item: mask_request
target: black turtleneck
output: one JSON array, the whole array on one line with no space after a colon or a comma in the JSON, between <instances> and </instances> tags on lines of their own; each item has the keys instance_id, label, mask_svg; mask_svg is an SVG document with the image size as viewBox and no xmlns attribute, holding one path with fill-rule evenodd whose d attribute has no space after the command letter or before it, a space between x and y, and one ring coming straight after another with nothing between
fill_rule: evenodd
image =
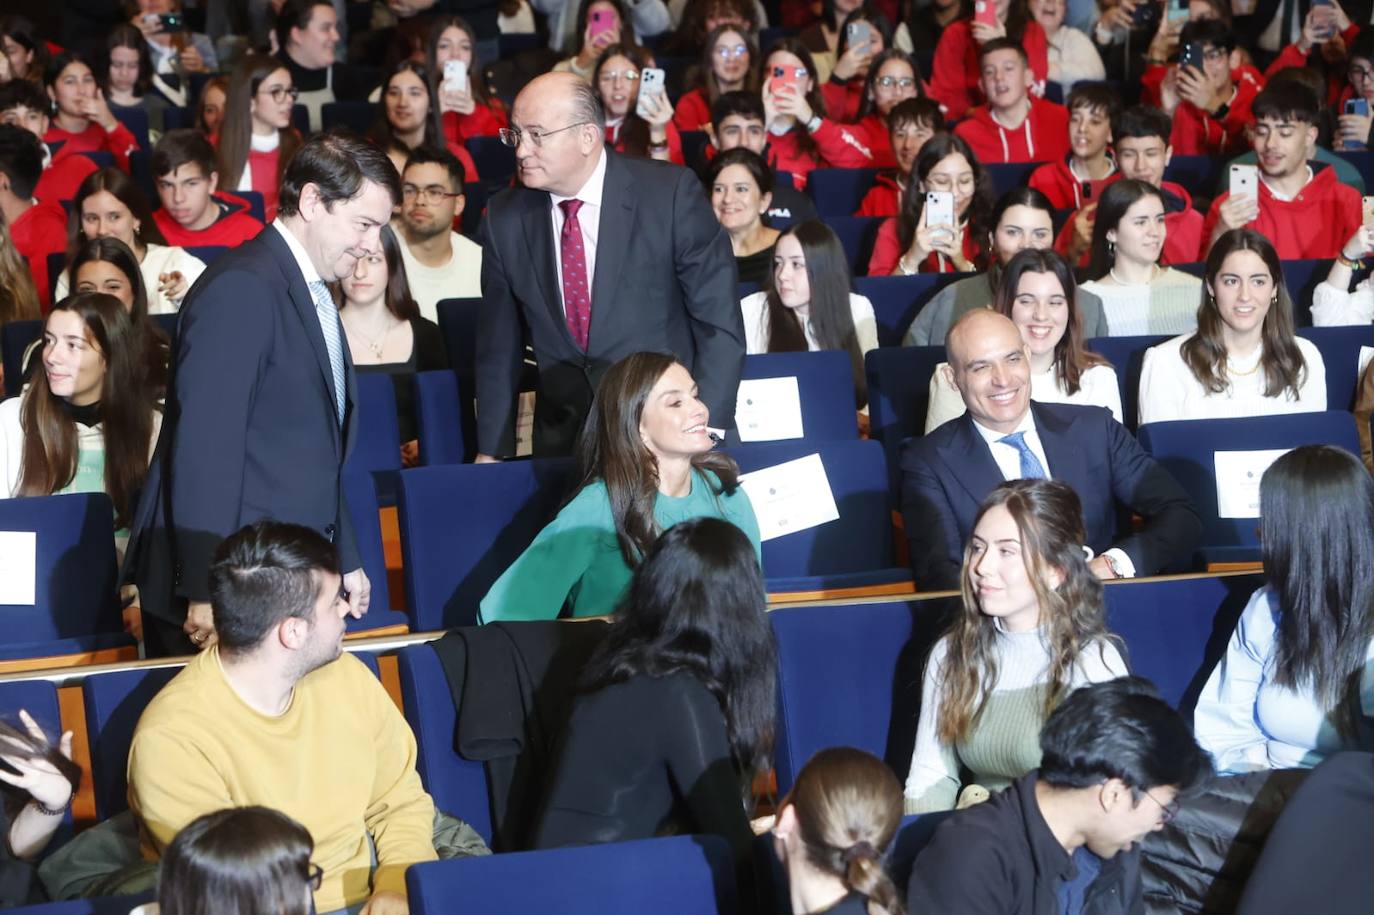
<instances>
[{"instance_id":1,"label":"black turtleneck","mask_svg":"<svg viewBox=\"0 0 1374 915\"><path fill-rule=\"evenodd\" d=\"M58 397L59 402L67 414L76 422L87 427L94 427L103 420L101 405L100 401L82 406L76 405L65 398Z\"/></svg>"}]
</instances>

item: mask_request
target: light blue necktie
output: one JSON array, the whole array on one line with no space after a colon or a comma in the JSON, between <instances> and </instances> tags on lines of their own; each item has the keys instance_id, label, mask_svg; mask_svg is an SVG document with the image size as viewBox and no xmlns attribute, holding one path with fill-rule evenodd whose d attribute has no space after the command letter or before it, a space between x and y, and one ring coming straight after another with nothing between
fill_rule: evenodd
<instances>
[{"instance_id":1,"label":"light blue necktie","mask_svg":"<svg viewBox=\"0 0 1374 915\"><path fill-rule=\"evenodd\" d=\"M337 416L341 427L344 421L345 405L345 368L341 326L337 308L326 284L322 281L315 281L308 284L313 298L332 369Z\"/></svg>"},{"instance_id":2,"label":"light blue necktie","mask_svg":"<svg viewBox=\"0 0 1374 915\"><path fill-rule=\"evenodd\" d=\"M1047 475L1041 462L1025 441L1025 432L1017 432L1000 438L998 442L1012 446L1018 451L1020 460L1020 479L1046 479Z\"/></svg>"}]
</instances>

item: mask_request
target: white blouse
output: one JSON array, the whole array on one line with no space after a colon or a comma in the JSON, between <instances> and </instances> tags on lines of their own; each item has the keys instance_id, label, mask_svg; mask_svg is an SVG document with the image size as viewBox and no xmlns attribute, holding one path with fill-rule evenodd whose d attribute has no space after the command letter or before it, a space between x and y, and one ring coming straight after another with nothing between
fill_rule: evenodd
<instances>
[{"instance_id":1,"label":"white blouse","mask_svg":"<svg viewBox=\"0 0 1374 915\"><path fill-rule=\"evenodd\" d=\"M140 270L146 292L149 314L176 313L184 297L173 299L164 296L160 291L160 275L179 271L185 278L187 292L206 268L206 264L183 248L175 246L165 246L151 243L146 246L146 252ZM69 294L69 271L64 269L59 278L56 286L54 300L59 301Z\"/></svg>"},{"instance_id":2,"label":"white blouse","mask_svg":"<svg viewBox=\"0 0 1374 915\"><path fill-rule=\"evenodd\" d=\"M1172 268L1167 268L1149 284L1125 286L1094 280L1081 284L1080 289L1090 291L1101 298L1110 336L1152 335L1190 333L1197 327L1196 314L1201 301L1202 279Z\"/></svg>"},{"instance_id":3,"label":"white blouse","mask_svg":"<svg viewBox=\"0 0 1374 915\"><path fill-rule=\"evenodd\" d=\"M1228 388L1222 393L1206 392L1183 360L1181 347L1192 335L1186 333L1147 350L1144 357L1139 392L1139 424L1176 420L1229 418L1324 411L1327 407L1324 361L1315 345L1301 336L1294 338L1307 368L1302 375L1296 400L1289 391L1275 397L1264 396L1266 378L1260 366L1261 346L1245 360L1227 359Z\"/></svg>"},{"instance_id":4,"label":"white blouse","mask_svg":"<svg viewBox=\"0 0 1374 915\"><path fill-rule=\"evenodd\" d=\"M746 340L746 353L751 354L768 353L769 339L768 312L766 302L766 292L761 291L750 295L741 300ZM876 320L870 300L864 296L852 293L849 297L852 318L855 328L857 342L862 355L878 347ZM805 327L809 351L819 350L809 319Z\"/></svg>"},{"instance_id":5,"label":"white blouse","mask_svg":"<svg viewBox=\"0 0 1374 915\"><path fill-rule=\"evenodd\" d=\"M1366 325L1374 321L1374 286L1368 278L1359 283L1352 292L1335 287L1325 280L1315 286L1311 311L1314 326Z\"/></svg>"},{"instance_id":6,"label":"white blouse","mask_svg":"<svg viewBox=\"0 0 1374 915\"><path fill-rule=\"evenodd\" d=\"M1095 365L1080 374L1080 388L1076 394L1068 395L1061 385L1053 366L1045 372L1033 373L1031 377L1031 399L1043 403L1065 403L1103 407L1109 410L1118 422L1124 422L1117 374L1111 365ZM947 363L941 363L936 369L931 379L928 411L925 426L926 435L943 424L962 415L966 408L960 392L947 377L946 369Z\"/></svg>"}]
</instances>

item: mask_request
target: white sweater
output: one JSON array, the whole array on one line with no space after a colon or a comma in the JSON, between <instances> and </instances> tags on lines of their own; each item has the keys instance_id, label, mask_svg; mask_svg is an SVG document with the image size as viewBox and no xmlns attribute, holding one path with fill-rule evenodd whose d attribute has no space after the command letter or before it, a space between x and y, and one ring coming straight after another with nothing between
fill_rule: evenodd
<instances>
[{"instance_id":1,"label":"white sweater","mask_svg":"<svg viewBox=\"0 0 1374 915\"><path fill-rule=\"evenodd\" d=\"M1314 326L1366 325L1374 321L1374 287L1368 278L1359 283L1353 291L1348 292L1335 286L1324 280L1315 287L1311 311Z\"/></svg>"},{"instance_id":2,"label":"white sweater","mask_svg":"<svg viewBox=\"0 0 1374 915\"><path fill-rule=\"evenodd\" d=\"M1266 378L1259 366L1262 347L1245 361L1228 360L1228 389L1221 393L1206 392L1183 360L1180 347L1193 336L1186 333L1147 350L1144 357L1139 392L1138 414L1140 425L1163 421L1243 417L1323 411L1327 408L1324 361L1315 345L1301 337L1294 337L1306 365L1296 400L1289 391L1275 397L1265 397Z\"/></svg>"},{"instance_id":3,"label":"white sweater","mask_svg":"<svg viewBox=\"0 0 1374 915\"><path fill-rule=\"evenodd\" d=\"M1197 328L1196 314L1201 300L1202 282L1199 278L1172 268L1167 268L1149 284L1126 286L1095 280L1083 283L1080 288L1100 296L1111 336L1122 336L1189 333Z\"/></svg>"},{"instance_id":4,"label":"white sweater","mask_svg":"<svg viewBox=\"0 0 1374 915\"><path fill-rule=\"evenodd\" d=\"M750 355L769 352L769 328L766 301L766 292L757 292L745 297L741 302L746 339L746 352ZM871 302L864 296L851 293L849 299L852 318L860 351L865 354L878 347L876 320ZM814 351L819 348L808 319L805 330L809 350Z\"/></svg>"},{"instance_id":5,"label":"white sweater","mask_svg":"<svg viewBox=\"0 0 1374 915\"><path fill-rule=\"evenodd\" d=\"M140 269L147 296L149 314L172 313L177 311L184 297L169 299L161 294L159 276L166 273L179 272L187 279L186 291L206 269L206 264L180 247L148 244ZM69 295L69 282L68 271L64 269L58 279L55 291L54 301L59 301Z\"/></svg>"}]
</instances>

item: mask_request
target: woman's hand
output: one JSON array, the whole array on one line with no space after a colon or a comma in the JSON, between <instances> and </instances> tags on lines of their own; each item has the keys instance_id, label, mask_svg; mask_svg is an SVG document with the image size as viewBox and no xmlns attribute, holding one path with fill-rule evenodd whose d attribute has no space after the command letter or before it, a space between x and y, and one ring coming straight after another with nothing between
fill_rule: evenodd
<instances>
[{"instance_id":1,"label":"woman's hand","mask_svg":"<svg viewBox=\"0 0 1374 915\"><path fill-rule=\"evenodd\" d=\"M107 132L114 130L118 125L118 121L114 116L105 99L103 91L97 86L92 96L81 100L78 107L81 116L100 125Z\"/></svg>"},{"instance_id":2,"label":"woman's hand","mask_svg":"<svg viewBox=\"0 0 1374 915\"><path fill-rule=\"evenodd\" d=\"M197 73L208 72L208 67L202 55L193 43L189 43L178 54L178 63L182 70L188 73Z\"/></svg>"},{"instance_id":3,"label":"woman's hand","mask_svg":"<svg viewBox=\"0 0 1374 915\"><path fill-rule=\"evenodd\" d=\"M871 38L867 41L857 44L848 46L843 54L838 59L833 70L833 75L843 81L847 81L866 72L875 56L874 42Z\"/></svg>"},{"instance_id":4,"label":"woman's hand","mask_svg":"<svg viewBox=\"0 0 1374 915\"><path fill-rule=\"evenodd\" d=\"M179 301L185 294L190 286L186 278L179 270L166 273L159 274L159 284L158 291L165 298L171 301Z\"/></svg>"},{"instance_id":5,"label":"woman's hand","mask_svg":"<svg viewBox=\"0 0 1374 915\"><path fill-rule=\"evenodd\" d=\"M1133 19L1135 10L1138 4L1135 0L1123 0L1105 11L1098 20L1098 28L1105 30L1131 30L1134 23ZM1141 2L1149 2L1149 0L1141 0Z\"/></svg>"},{"instance_id":6,"label":"woman's hand","mask_svg":"<svg viewBox=\"0 0 1374 915\"><path fill-rule=\"evenodd\" d=\"M797 123L804 125L811 121L814 114L799 84L793 83L786 83L773 93L773 100L778 114L793 117Z\"/></svg>"},{"instance_id":7,"label":"woman's hand","mask_svg":"<svg viewBox=\"0 0 1374 915\"><path fill-rule=\"evenodd\" d=\"M620 42L620 26L618 25L593 35L590 22L584 32L582 45L576 58L579 69L586 71L590 70L605 49Z\"/></svg>"},{"instance_id":8,"label":"woman's hand","mask_svg":"<svg viewBox=\"0 0 1374 915\"><path fill-rule=\"evenodd\" d=\"M674 114L674 108L665 93L652 93L642 97L643 118L651 127L651 138L658 142L666 139L666 125L671 121Z\"/></svg>"},{"instance_id":9,"label":"woman's hand","mask_svg":"<svg viewBox=\"0 0 1374 915\"><path fill-rule=\"evenodd\" d=\"M72 784L52 763L40 758L26 758L6 752L7 749L18 749L12 739L0 741L0 760L16 771L12 773L0 768L0 780L29 794L31 798L43 807L53 810L65 809L72 796ZM26 710L21 710L19 714L21 722L29 735L37 741L46 742L46 736ZM68 731L61 735L58 747L63 756L71 760L72 732Z\"/></svg>"},{"instance_id":10,"label":"woman's hand","mask_svg":"<svg viewBox=\"0 0 1374 915\"><path fill-rule=\"evenodd\" d=\"M1371 131L1374 127L1374 116L1354 114L1342 114L1338 120L1337 135L1342 149L1360 149L1366 145Z\"/></svg>"},{"instance_id":11,"label":"woman's hand","mask_svg":"<svg viewBox=\"0 0 1374 915\"><path fill-rule=\"evenodd\" d=\"M1364 224L1355 232L1342 248L1342 255L1349 260L1360 260L1374 253L1374 224Z\"/></svg>"},{"instance_id":12,"label":"woman's hand","mask_svg":"<svg viewBox=\"0 0 1374 915\"><path fill-rule=\"evenodd\" d=\"M971 33L977 45L981 46L995 39L1006 37L1005 25L1000 21L993 25L978 21L974 21L971 25Z\"/></svg>"},{"instance_id":13,"label":"woman's hand","mask_svg":"<svg viewBox=\"0 0 1374 915\"><path fill-rule=\"evenodd\" d=\"M1163 16L1147 51L1147 59L1154 61L1166 61L1176 52L1179 42L1179 37L1184 21L1180 20L1170 20L1167 16Z\"/></svg>"},{"instance_id":14,"label":"woman's hand","mask_svg":"<svg viewBox=\"0 0 1374 915\"><path fill-rule=\"evenodd\" d=\"M475 110L476 104L470 92L461 92L456 90L444 89L441 82L439 92L440 107L441 113L454 112L464 116L472 114Z\"/></svg>"}]
</instances>

